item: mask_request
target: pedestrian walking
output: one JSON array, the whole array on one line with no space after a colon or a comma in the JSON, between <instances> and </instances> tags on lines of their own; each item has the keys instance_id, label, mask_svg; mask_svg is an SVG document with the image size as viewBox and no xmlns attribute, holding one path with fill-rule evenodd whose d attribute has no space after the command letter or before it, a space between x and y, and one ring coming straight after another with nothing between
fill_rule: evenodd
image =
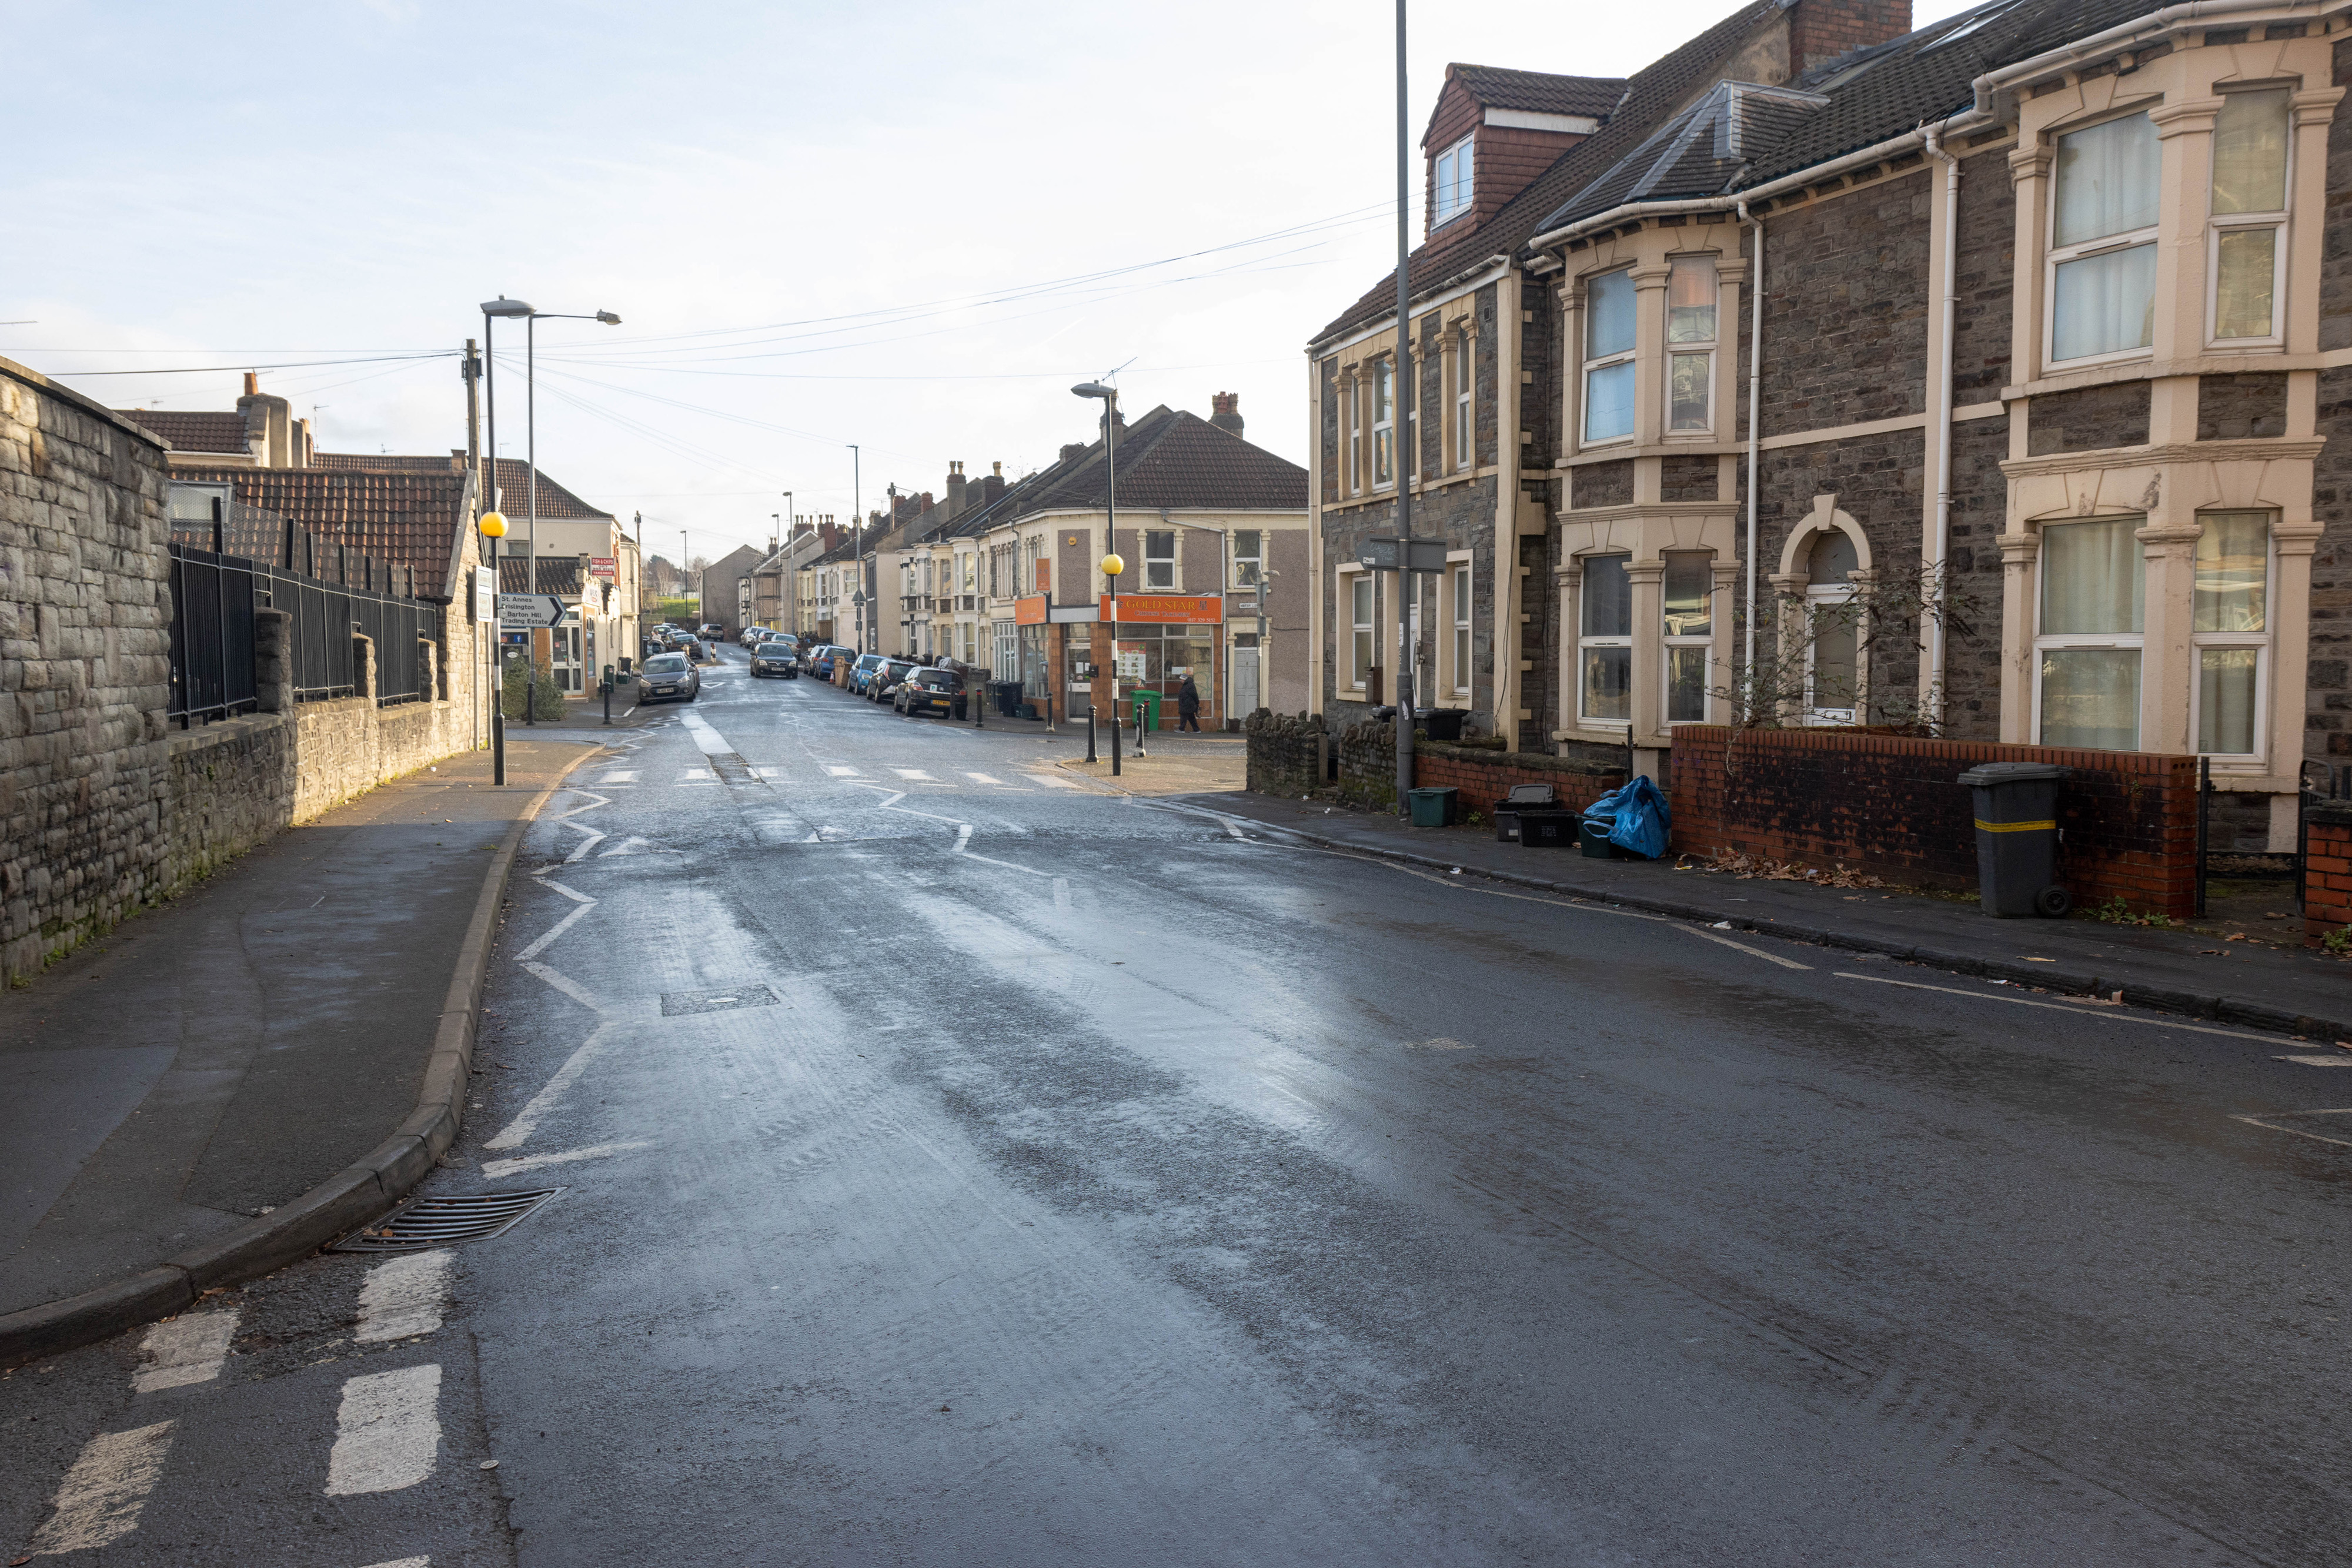
<instances>
[{"instance_id":1,"label":"pedestrian walking","mask_svg":"<svg viewBox=\"0 0 2352 1568\"><path fill-rule=\"evenodd\" d=\"M1192 677L1187 674L1179 688L1177 704L1180 720L1179 731L1188 730L1197 733L1201 730L1197 716L1201 703L1200 694Z\"/></svg>"}]
</instances>

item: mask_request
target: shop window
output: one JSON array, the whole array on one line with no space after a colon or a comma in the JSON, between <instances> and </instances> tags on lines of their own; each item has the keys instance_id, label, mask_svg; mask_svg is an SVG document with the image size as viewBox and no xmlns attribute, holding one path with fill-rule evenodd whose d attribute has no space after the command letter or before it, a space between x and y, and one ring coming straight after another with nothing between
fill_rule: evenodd
<instances>
[{"instance_id":1,"label":"shop window","mask_svg":"<svg viewBox=\"0 0 2352 1568\"><path fill-rule=\"evenodd\" d=\"M1665 719L1668 724L1705 721L1712 642L1712 556L1702 552L1669 552L1664 556L1663 591L1663 628L1665 648Z\"/></svg>"},{"instance_id":2,"label":"shop window","mask_svg":"<svg viewBox=\"0 0 2352 1568\"><path fill-rule=\"evenodd\" d=\"M2277 314L2284 261L2291 117L2288 91L2275 89L2223 93L2213 138L2210 336L2217 342L2275 341L2282 336Z\"/></svg>"},{"instance_id":3,"label":"shop window","mask_svg":"<svg viewBox=\"0 0 2352 1568\"><path fill-rule=\"evenodd\" d=\"M2270 515L2264 512L2203 513L2195 564L2191 638L2199 668L2195 694L2199 750L2209 755L2253 758L2263 752L2261 713L2265 701L2269 643Z\"/></svg>"},{"instance_id":4,"label":"shop window","mask_svg":"<svg viewBox=\"0 0 2352 1568\"><path fill-rule=\"evenodd\" d=\"M1374 662L1374 583L1369 573L1355 573L1349 579L1349 597L1352 632L1349 674L1350 686L1359 689L1366 688Z\"/></svg>"},{"instance_id":5,"label":"shop window","mask_svg":"<svg viewBox=\"0 0 2352 1568\"><path fill-rule=\"evenodd\" d=\"M2160 150L2155 128L2145 112L2106 121L2058 138L2053 192L2050 358L2054 363L2142 350L2152 343Z\"/></svg>"},{"instance_id":6,"label":"shop window","mask_svg":"<svg viewBox=\"0 0 2352 1568\"><path fill-rule=\"evenodd\" d=\"M1591 278L1586 286L1583 441L1588 444L1614 441L1634 433L1635 290L1630 270L1618 270Z\"/></svg>"},{"instance_id":7,"label":"shop window","mask_svg":"<svg viewBox=\"0 0 2352 1568\"><path fill-rule=\"evenodd\" d=\"M2039 623L2036 640L2036 703L2038 738L2042 745L2131 751L2138 747L2146 561L2136 533L2141 519L2133 517L2045 526L2042 530Z\"/></svg>"},{"instance_id":8,"label":"shop window","mask_svg":"<svg viewBox=\"0 0 2352 1568\"><path fill-rule=\"evenodd\" d=\"M1604 555L1583 558L1580 646L1580 714L1585 722L1610 726L1630 724L1632 613L1630 585L1625 555Z\"/></svg>"},{"instance_id":9,"label":"shop window","mask_svg":"<svg viewBox=\"0 0 2352 1568\"><path fill-rule=\"evenodd\" d=\"M1175 536L1174 530L1150 530L1145 533L1145 572L1144 586L1149 590L1171 590L1176 586Z\"/></svg>"},{"instance_id":10,"label":"shop window","mask_svg":"<svg viewBox=\"0 0 2352 1568\"><path fill-rule=\"evenodd\" d=\"M1717 265L1711 256L1675 258L1671 263L1668 281L1667 361L1668 430L1675 434L1707 434L1713 429L1711 398L1717 342L1719 289Z\"/></svg>"}]
</instances>

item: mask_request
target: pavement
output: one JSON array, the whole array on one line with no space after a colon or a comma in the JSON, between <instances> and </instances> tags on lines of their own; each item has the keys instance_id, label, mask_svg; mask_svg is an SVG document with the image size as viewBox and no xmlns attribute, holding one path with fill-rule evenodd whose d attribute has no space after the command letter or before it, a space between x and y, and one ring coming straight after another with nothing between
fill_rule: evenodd
<instances>
[{"instance_id":1,"label":"pavement","mask_svg":"<svg viewBox=\"0 0 2352 1568\"><path fill-rule=\"evenodd\" d=\"M0 1351L21 1352L14 1334L75 1332L47 1306L141 1280L166 1303L188 1289L169 1266L221 1273L220 1247L267 1245L273 1217L368 1155L412 1117L486 880L524 812L583 752L580 736L510 742L507 788L492 788L488 753L464 754L385 786L252 851L179 898L139 915L0 1001Z\"/></svg>"},{"instance_id":2,"label":"pavement","mask_svg":"<svg viewBox=\"0 0 2352 1568\"><path fill-rule=\"evenodd\" d=\"M1666 915L1327 844L1212 798L1114 792L1067 769L1084 740L904 718L812 683L751 683L730 669L583 767L526 833L486 989L472 1113L421 1194L553 1193L501 1235L388 1258L327 1253L212 1295L176 1320L0 1375L0 1541L73 1564L1116 1563L2334 1564L2352 1490L2326 1442L2351 1390L2346 1090L2285 1037Z\"/></svg>"}]
</instances>

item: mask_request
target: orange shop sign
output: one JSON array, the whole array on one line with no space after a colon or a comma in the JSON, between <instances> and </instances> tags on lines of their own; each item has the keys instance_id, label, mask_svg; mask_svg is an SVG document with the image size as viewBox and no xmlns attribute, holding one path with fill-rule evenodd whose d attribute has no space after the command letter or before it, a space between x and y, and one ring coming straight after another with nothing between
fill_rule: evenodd
<instances>
[{"instance_id":1,"label":"orange shop sign","mask_svg":"<svg viewBox=\"0 0 2352 1568\"><path fill-rule=\"evenodd\" d=\"M1215 624L1224 619L1222 596L1192 596L1137 594L1101 598L1101 620L1140 624Z\"/></svg>"},{"instance_id":2,"label":"orange shop sign","mask_svg":"<svg viewBox=\"0 0 2352 1568\"><path fill-rule=\"evenodd\" d=\"M1044 594L1018 598L1015 602L1015 624L1024 626L1047 624L1048 619L1049 599Z\"/></svg>"}]
</instances>

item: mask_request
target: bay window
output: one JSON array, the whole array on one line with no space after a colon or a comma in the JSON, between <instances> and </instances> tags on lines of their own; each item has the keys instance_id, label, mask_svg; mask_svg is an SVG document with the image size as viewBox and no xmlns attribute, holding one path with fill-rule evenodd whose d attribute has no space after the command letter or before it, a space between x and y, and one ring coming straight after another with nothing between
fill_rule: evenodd
<instances>
[{"instance_id":1,"label":"bay window","mask_svg":"<svg viewBox=\"0 0 2352 1568\"><path fill-rule=\"evenodd\" d=\"M1635 289L1630 268L1593 277L1587 284L1583 384L1583 443L1592 444L1629 437L1634 431Z\"/></svg>"},{"instance_id":2,"label":"bay window","mask_svg":"<svg viewBox=\"0 0 2352 1568\"><path fill-rule=\"evenodd\" d=\"M1359 689L1366 687L1374 661L1374 586L1372 578L1367 573L1353 574L1349 585L1352 632L1349 679L1350 686Z\"/></svg>"},{"instance_id":3,"label":"bay window","mask_svg":"<svg viewBox=\"0 0 2352 1568\"><path fill-rule=\"evenodd\" d=\"M1171 590L1176 586L1175 536L1174 530L1147 530L1144 536L1144 586L1150 590Z\"/></svg>"},{"instance_id":4,"label":"bay window","mask_svg":"<svg viewBox=\"0 0 2352 1568\"><path fill-rule=\"evenodd\" d=\"M1711 394L1717 333L1718 281L1716 262L1709 256L1672 258L1668 277L1667 361L1668 432L1704 434L1712 431Z\"/></svg>"},{"instance_id":5,"label":"bay window","mask_svg":"<svg viewBox=\"0 0 2352 1568\"><path fill-rule=\"evenodd\" d=\"M1632 597L1625 554L1590 556L1582 559L1582 601L1580 626L1580 714L1586 723L1611 727L1631 723Z\"/></svg>"},{"instance_id":6,"label":"bay window","mask_svg":"<svg viewBox=\"0 0 2352 1568\"><path fill-rule=\"evenodd\" d=\"M1395 382L1393 365L1389 360L1375 361L1373 371L1372 402L1373 484L1377 488L1390 485L1393 478L1395 440L1394 435Z\"/></svg>"},{"instance_id":7,"label":"bay window","mask_svg":"<svg viewBox=\"0 0 2352 1568\"><path fill-rule=\"evenodd\" d=\"M2224 91L2213 132L2210 337L2215 342L2277 341L2282 335L2277 308L2284 267L2291 94L2283 89Z\"/></svg>"},{"instance_id":8,"label":"bay window","mask_svg":"<svg viewBox=\"0 0 2352 1568\"><path fill-rule=\"evenodd\" d=\"M2145 111L2104 122L2057 138L2052 229L2049 358L2053 363L2136 352L2152 345L2161 152L2155 127Z\"/></svg>"},{"instance_id":9,"label":"bay window","mask_svg":"<svg viewBox=\"0 0 2352 1568\"><path fill-rule=\"evenodd\" d=\"M2146 563L2137 534L2139 517L2045 525L2041 531L2039 622L2035 640L2037 738L2044 746L2126 750L2138 749Z\"/></svg>"},{"instance_id":10,"label":"bay window","mask_svg":"<svg viewBox=\"0 0 2352 1568\"><path fill-rule=\"evenodd\" d=\"M1670 724L1705 721L1712 642L1712 556L1703 552L1668 552L1664 556L1663 591L1663 631L1665 647L1665 721Z\"/></svg>"},{"instance_id":11,"label":"bay window","mask_svg":"<svg viewBox=\"0 0 2352 1568\"><path fill-rule=\"evenodd\" d=\"M2202 513L2195 559L2191 635L2199 674L2194 690L2199 752L2211 755L2252 758L2262 753L2260 715L2267 694L2270 514L2258 511Z\"/></svg>"}]
</instances>

